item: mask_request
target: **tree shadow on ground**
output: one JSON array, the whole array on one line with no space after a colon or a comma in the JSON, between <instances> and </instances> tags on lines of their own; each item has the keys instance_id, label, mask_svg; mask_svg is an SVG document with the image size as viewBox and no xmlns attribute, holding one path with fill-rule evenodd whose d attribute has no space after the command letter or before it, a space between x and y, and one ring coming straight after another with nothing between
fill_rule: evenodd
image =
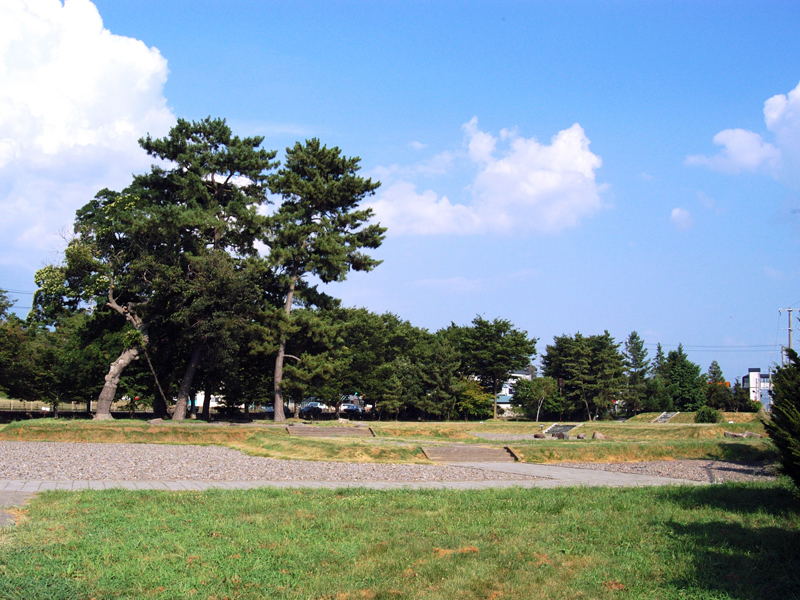
<instances>
[{"instance_id":1,"label":"tree shadow on ground","mask_svg":"<svg viewBox=\"0 0 800 600\"><path fill-rule=\"evenodd\" d=\"M778 460L779 455L773 445L769 445L738 442L727 442L723 444L719 444L718 448L722 455L721 459L736 461L774 462Z\"/></svg>"},{"instance_id":2,"label":"tree shadow on ground","mask_svg":"<svg viewBox=\"0 0 800 600\"><path fill-rule=\"evenodd\" d=\"M683 524L674 522L669 524L675 536L674 543L681 548L682 554L690 556L692 563L681 578L669 583L679 590L693 590L695 594L701 589L711 592L711 597L726 597L744 600L759 600L773 598L787 599L800 597L800 532L776 527L745 527L737 523L718 521L714 522Z\"/></svg>"},{"instance_id":3,"label":"tree shadow on ground","mask_svg":"<svg viewBox=\"0 0 800 600\"><path fill-rule=\"evenodd\" d=\"M800 499L793 491L790 485L777 485L773 483L730 483L722 485L707 486L663 488L657 492L663 499L673 503L681 508L691 510L705 507L745 514L761 513L772 516L782 516L789 519L800 519Z\"/></svg>"}]
</instances>

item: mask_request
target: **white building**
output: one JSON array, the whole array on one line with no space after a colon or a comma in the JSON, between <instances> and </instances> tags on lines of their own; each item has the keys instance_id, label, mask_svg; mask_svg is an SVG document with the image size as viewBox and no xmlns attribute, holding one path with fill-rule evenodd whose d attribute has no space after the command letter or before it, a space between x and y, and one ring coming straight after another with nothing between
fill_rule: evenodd
<instances>
[{"instance_id":1,"label":"white building","mask_svg":"<svg viewBox=\"0 0 800 600\"><path fill-rule=\"evenodd\" d=\"M511 402L513 385L519 380L522 379L531 380L531 373L528 371L515 371L510 374L510 379L504 383L498 395L497 401L498 405L498 414L501 414L511 409Z\"/></svg>"},{"instance_id":2,"label":"white building","mask_svg":"<svg viewBox=\"0 0 800 600\"><path fill-rule=\"evenodd\" d=\"M771 373L762 373L760 368L750 368L747 375L742 378L742 387L748 390L749 396L751 401L761 402L765 407L769 407L771 400L769 393L772 389L772 384Z\"/></svg>"}]
</instances>

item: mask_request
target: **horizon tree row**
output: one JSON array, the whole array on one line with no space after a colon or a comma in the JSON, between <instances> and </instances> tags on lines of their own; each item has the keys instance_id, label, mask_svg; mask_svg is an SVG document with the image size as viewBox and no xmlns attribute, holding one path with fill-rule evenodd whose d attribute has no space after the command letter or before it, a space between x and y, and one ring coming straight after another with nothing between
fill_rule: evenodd
<instances>
[{"instance_id":1,"label":"horizon tree row","mask_svg":"<svg viewBox=\"0 0 800 600\"><path fill-rule=\"evenodd\" d=\"M632 416L641 412L666 411L696 411L705 406L719 410L756 412L761 408L760 403L750 401L748 393L737 379L732 387L725 380L717 360L711 363L708 373L702 375L700 366L689 360L681 345L665 354L660 343L652 362L641 338L634 330L623 344L617 343L607 330L601 335L585 336L581 334L556 336L552 345L548 345L542 358L543 376L531 381L519 380L514 386L512 403L528 416L537 420L543 415L552 417L589 420L603 417Z\"/></svg>"}]
</instances>

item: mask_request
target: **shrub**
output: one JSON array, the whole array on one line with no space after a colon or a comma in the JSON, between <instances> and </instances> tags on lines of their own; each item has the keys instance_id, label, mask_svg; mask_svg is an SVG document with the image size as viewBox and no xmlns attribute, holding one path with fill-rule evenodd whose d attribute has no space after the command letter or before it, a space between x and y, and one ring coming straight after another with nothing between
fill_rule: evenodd
<instances>
[{"instance_id":1,"label":"shrub","mask_svg":"<svg viewBox=\"0 0 800 600\"><path fill-rule=\"evenodd\" d=\"M789 365L778 369L773 379L771 417L764 419L765 429L780 453L780 463L781 471L792 479L800 489L800 360L794 350L788 348L789 360Z\"/></svg>"},{"instance_id":2,"label":"shrub","mask_svg":"<svg viewBox=\"0 0 800 600\"><path fill-rule=\"evenodd\" d=\"M695 414L694 419L695 423L718 423L723 421L723 414L716 409L710 406L702 406Z\"/></svg>"}]
</instances>

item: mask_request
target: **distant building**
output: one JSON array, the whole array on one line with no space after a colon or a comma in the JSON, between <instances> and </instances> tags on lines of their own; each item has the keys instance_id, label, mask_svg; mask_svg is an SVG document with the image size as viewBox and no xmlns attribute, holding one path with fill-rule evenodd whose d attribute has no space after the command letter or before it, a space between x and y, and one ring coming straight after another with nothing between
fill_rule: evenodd
<instances>
[{"instance_id":1,"label":"distant building","mask_svg":"<svg viewBox=\"0 0 800 600\"><path fill-rule=\"evenodd\" d=\"M771 373L762 373L760 368L750 368L747 375L742 378L742 387L747 390L751 401L761 402L766 408L771 404L771 397L769 393L772 389L772 384Z\"/></svg>"},{"instance_id":2,"label":"distant building","mask_svg":"<svg viewBox=\"0 0 800 600\"><path fill-rule=\"evenodd\" d=\"M512 372L508 381L504 383L498 395L497 401L498 407L498 414L502 414L512 409L511 402L513 385L519 380L522 379L531 380L531 373L526 370Z\"/></svg>"}]
</instances>

